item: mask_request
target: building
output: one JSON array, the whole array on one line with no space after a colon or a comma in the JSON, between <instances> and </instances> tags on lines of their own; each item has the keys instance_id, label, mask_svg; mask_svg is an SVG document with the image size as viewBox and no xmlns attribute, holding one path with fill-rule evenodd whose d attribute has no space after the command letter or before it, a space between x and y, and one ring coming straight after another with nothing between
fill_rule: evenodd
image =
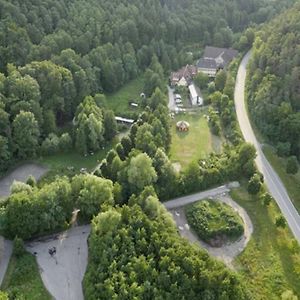
<instances>
[{"instance_id":1,"label":"building","mask_svg":"<svg viewBox=\"0 0 300 300\"><path fill-rule=\"evenodd\" d=\"M188 122L181 120L183 121L180 121L176 123L176 127L178 131L182 131L185 132L189 130L190 124Z\"/></svg>"},{"instance_id":2,"label":"building","mask_svg":"<svg viewBox=\"0 0 300 300\"><path fill-rule=\"evenodd\" d=\"M174 87L177 86L187 86L192 82L193 78L197 73L197 67L192 65L186 65L186 66L175 72L172 72L170 78L170 85Z\"/></svg>"},{"instance_id":3,"label":"building","mask_svg":"<svg viewBox=\"0 0 300 300\"><path fill-rule=\"evenodd\" d=\"M203 99L199 90L199 89L196 88L194 84L190 84L192 85L189 85L189 89L190 99L192 106L199 106L203 105Z\"/></svg>"},{"instance_id":4,"label":"building","mask_svg":"<svg viewBox=\"0 0 300 300\"><path fill-rule=\"evenodd\" d=\"M116 116L115 119L117 122L124 124L130 125L134 123L135 121L133 119L129 119L121 117Z\"/></svg>"},{"instance_id":5,"label":"building","mask_svg":"<svg viewBox=\"0 0 300 300\"><path fill-rule=\"evenodd\" d=\"M215 77L218 70L226 68L233 59L238 56L238 51L231 48L227 49L228 48L221 48L206 46L203 56L197 63L197 66L198 72L202 72L206 74L211 77Z\"/></svg>"}]
</instances>

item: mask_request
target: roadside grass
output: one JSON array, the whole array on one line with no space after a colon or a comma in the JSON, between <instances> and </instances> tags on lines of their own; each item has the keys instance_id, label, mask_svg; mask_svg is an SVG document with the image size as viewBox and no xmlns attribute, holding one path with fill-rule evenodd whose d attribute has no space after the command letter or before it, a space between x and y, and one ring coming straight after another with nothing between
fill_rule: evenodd
<instances>
[{"instance_id":1,"label":"roadside grass","mask_svg":"<svg viewBox=\"0 0 300 300\"><path fill-rule=\"evenodd\" d=\"M273 167L284 184L290 197L299 213L300 211L300 173L298 170L298 173L294 175L288 174L286 172L286 159L280 157L276 154L271 146L266 146L266 144L263 148L263 151L266 157Z\"/></svg>"},{"instance_id":2,"label":"roadside grass","mask_svg":"<svg viewBox=\"0 0 300 300\"><path fill-rule=\"evenodd\" d=\"M6 273L2 284L1 289L9 293L10 299L38 300L43 299L43 300L52 299L51 295L48 292L44 286L41 278L36 260L34 256L28 253L26 253L18 258L12 256L9 263L8 268Z\"/></svg>"},{"instance_id":3,"label":"roadside grass","mask_svg":"<svg viewBox=\"0 0 300 300\"><path fill-rule=\"evenodd\" d=\"M252 294L250 299L259 299L264 300L277 299L281 299L281 294L287 290L293 290L295 294L300 295L300 248L288 228L283 229L276 228L275 223L275 219L280 213L279 209L275 203L271 203L269 207L263 206L257 196L252 196L247 193L246 184L242 184L242 188L231 190L231 197L238 203L245 208L251 219L254 227L254 231L252 237L245 250L235 259L235 266Z\"/></svg>"},{"instance_id":4,"label":"roadside grass","mask_svg":"<svg viewBox=\"0 0 300 300\"><path fill-rule=\"evenodd\" d=\"M129 106L129 102L134 102L140 105L140 99L141 101L140 95L143 91L144 83L144 76L139 76L139 77L131 81L122 87L121 89L114 93L106 95L106 104L109 109L113 110L116 116L122 116L120 117L126 116L130 117L132 115L140 113L142 111L141 107L137 107L137 108Z\"/></svg>"},{"instance_id":5,"label":"roadside grass","mask_svg":"<svg viewBox=\"0 0 300 300\"><path fill-rule=\"evenodd\" d=\"M217 144L216 141L219 137L213 137L210 131L207 120L205 119L204 114L201 112L193 114L182 114L176 115L172 122L172 130L171 128L172 139L170 155L172 162L179 162L184 169L189 163L193 161L207 156L211 152L218 149L214 149L214 145ZM188 132L181 132L177 131L176 127L176 123L181 120L185 120L190 124L190 128Z\"/></svg>"}]
</instances>

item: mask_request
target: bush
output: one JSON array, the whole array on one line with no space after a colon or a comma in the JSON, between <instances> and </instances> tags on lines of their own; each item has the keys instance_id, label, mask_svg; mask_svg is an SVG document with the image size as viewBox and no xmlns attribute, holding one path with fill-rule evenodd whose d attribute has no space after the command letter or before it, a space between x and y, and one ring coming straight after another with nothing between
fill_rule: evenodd
<instances>
[{"instance_id":1,"label":"bush","mask_svg":"<svg viewBox=\"0 0 300 300\"><path fill-rule=\"evenodd\" d=\"M36 185L36 180L34 176L30 175L27 180L26 183L26 184L32 186L30 187L35 187Z\"/></svg>"},{"instance_id":2,"label":"bush","mask_svg":"<svg viewBox=\"0 0 300 300\"><path fill-rule=\"evenodd\" d=\"M19 238L16 236L13 242L13 255L18 258L19 257L20 257L26 253L26 252L23 240L20 238Z\"/></svg>"},{"instance_id":3,"label":"bush","mask_svg":"<svg viewBox=\"0 0 300 300\"><path fill-rule=\"evenodd\" d=\"M249 193L250 194L254 195L258 194L260 190L262 185L261 180L261 179L260 175L256 173L250 179L248 183L248 185L247 189Z\"/></svg>"},{"instance_id":4,"label":"bush","mask_svg":"<svg viewBox=\"0 0 300 300\"><path fill-rule=\"evenodd\" d=\"M286 226L286 222L285 218L281 215L277 217L276 218L275 223L276 227L278 227L285 228Z\"/></svg>"},{"instance_id":5,"label":"bush","mask_svg":"<svg viewBox=\"0 0 300 300\"><path fill-rule=\"evenodd\" d=\"M10 188L11 194L22 192L24 192L24 191L28 193L32 191L32 186L28 184L18 181L14 180Z\"/></svg>"},{"instance_id":6,"label":"bush","mask_svg":"<svg viewBox=\"0 0 300 300\"><path fill-rule=\"evenodd\" d=\"M279 156L283 157L288 156L290 152L291 144L287 142L285 143L279 142L276 147L276 151Z\"/></svg>"},{"instance_id":7,"label":"bush","mask_svg":"<svg viewBox=\"0 0 300 300\"><path fill-rule=\"evenodd\" d=\"M294 156L292 156L288 158L286 168L286 172L289 174L296 174L298 171L298 165L297 158Z\"/></svg>"},{"instance_id":8,"label":"bush","mask_svg":"<svg viewBox=\"0 0 300 300\"><path fill-rule=\"evenodd\" d=\"M188 222L202 240L214 246L221 246L225 239L234 240L241 236L244 231L243 222L239 215L233 211L231 207L221 202L209 201L203 200L205 201L200 201L186 207L185 209Z\"/></svg>"},{"instance_id":9,"label":"bush","mask_svg":"<svg viewBox=\"0 0 300 300\"><path fill-rule=\"evenodd\" d=\"M264 206L269 206L269 205L273 199L273 197L267 192L265 193L261 196L261 199Z\"/></svg>"}]
</instances>

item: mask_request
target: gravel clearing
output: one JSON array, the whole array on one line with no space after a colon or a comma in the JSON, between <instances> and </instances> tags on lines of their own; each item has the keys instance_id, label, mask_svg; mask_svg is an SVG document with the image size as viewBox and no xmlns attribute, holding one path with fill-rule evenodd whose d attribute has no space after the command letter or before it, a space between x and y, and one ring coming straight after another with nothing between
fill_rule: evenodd
<instances>
[{"instance_id":1,"label":"gravel clearing","mask_svg":"<svg viewBox=\"0 0 300 300\"><path fill-rule=\"evenodd\" d=\"M26 163L16 168L10 172L4 177L0 179L0 197L6 197L10 195L10 187L14 180L23 182L27 182L26 181L30 175L34 176L36 180L39 180L48 170L47 168L38 164L32 163Z\"/></svg>"},{"instance_id":2,"label":"gravel clearing","mask_svg":"<svg viewBox=\"0 0 300 300\"><path fill-rule=\"evenodd\" d=\"M42 279L46 288L56 300L83 300L82 281L86 270L88 259L88 248L87 241L90 231L90 225L83 226L78 226L59 234L44 238L27 244L26 246L27 250L36 256L40 270ZM49 249L55 249L55 253L51 255L49 253Z\"/></svg>"},{"instance_id":3,"label":"gravel clearing","mask_svg":"<svg viewBox=\"0 0 300 300\"><path fill-rule=\"evenodd\" d=\"M253 226L251 221L247 213L244 209L231 199L229 195L225 194L210 199L213 201L220 201L230 206L239 214L242 219L244 223L244 233L240 239L235 242L226 244L220 248L212 247L206 243L200 240L194 231L190 227L188 224L183 207L169 209L177 225L179 232L181 236L187 238L190 242L195 243L199 245L203 248L207 250L211 255L221 260L228 266L233 269L233 265L232 263L236 256L240 254L245 248L250 239L253 232Z\"/></svg>"}]
</instances>

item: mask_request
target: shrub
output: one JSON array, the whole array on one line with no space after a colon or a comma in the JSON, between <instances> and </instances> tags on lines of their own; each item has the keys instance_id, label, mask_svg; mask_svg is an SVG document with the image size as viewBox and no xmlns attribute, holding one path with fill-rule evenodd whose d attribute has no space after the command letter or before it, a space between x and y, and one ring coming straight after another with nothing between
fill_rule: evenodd
<instances>
[{"instance_id":1,"label":"shrub","mask_svg":"<svg viewBox=\"0 0 300 300\"><path fill-rule=\"evenodd\" d=\"M297 158L294 156L292 156L288 158L286 168L286 172L289 174L296 174L298 171L298 165Z\"/></svg>"},{"instance_id":2,"label":"shrub","mask_svg":"<svg viewBox=\"0 0 300 300\"><path fill-rule=\"evenodd\" d=\"M261 184L261 179L260 175L256 173L250 179L248 183L248 185L247 189L250 194L255 195L260 191L262 183Z\"/></svg>"},{"instance_id":3,"label":"shrub","mask_svg":"<svg viewBox=\"0 0 300 300\"><path fill-rule=\"evenodd\" d=\"M234 240L242 235L244 231L243 222L239 215L234 212L231 207L221 202L209 201L203 200L205 201L200 201L186 207L186 214L188 222L191 226L196 232L201 239L210 244L214 245L215 242L221 239L221 243L224 239ZM218 246L222 246L219 243Z\"/></svg>"},{"instance_id":4,"label":"shrub","mask_svg":"<svg viewBox=\"0 0 300 300\"><path fill-rule=\"evenodd\" d=\"M26 252L23 240L20 238L19 238L16 236L13 242L13 255L18 258L19 257L20 257L26 253Z\"/></svg>"},{"instance_id":5,"label":"shrub","mask_svg":"<svg viewBox=\"0 0 300 300\"><path fill-rule=\"evenodd\" d=\"M35 187L36 185L36 180L34 176L30 175L27 180L26 183L26 184L32 186L30 187Z\"/></svg>"},{"instance_id":6,"label":"shrub","mask_svg":"<svg viewBox=\"0 0 300 300\"><path fill-rule=\"evenodd\" d=\"M276 227L278 227L285 228L286 226L286 222L285 218L281 215L277 217L276 218L275 223Z\"/></svg>"}]
</instances>

